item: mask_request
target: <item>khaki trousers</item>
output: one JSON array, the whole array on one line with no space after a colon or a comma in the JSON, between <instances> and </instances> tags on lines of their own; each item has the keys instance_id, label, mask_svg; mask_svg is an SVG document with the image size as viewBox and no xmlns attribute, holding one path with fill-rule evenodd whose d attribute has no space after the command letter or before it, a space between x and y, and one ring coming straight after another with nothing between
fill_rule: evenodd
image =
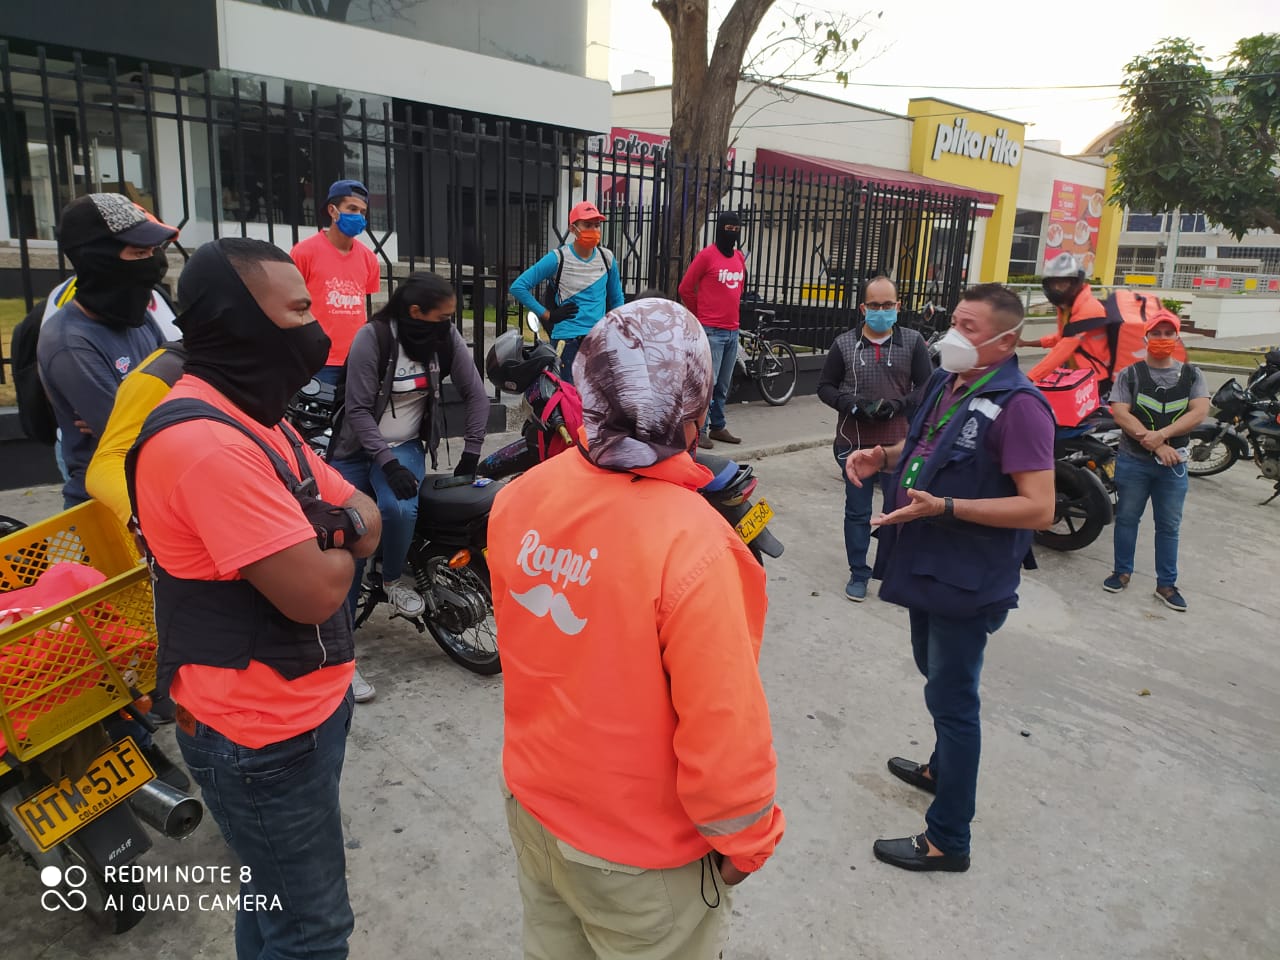
<instances>
[{"instance_id":1,"label":"khaki trousers","mask_svg":"<svg viewBox=\"0 0 1280 960\"><path fill-rule=\"evenodd\" d=\"M519 885L523 902L523 940L525 960L712 960L720 959L731 904L729 891L708 857L675 869L648 870L607 861L578 850L547 832L504 787L508 824L517 856Z\"/></svg>"}]
</instances>

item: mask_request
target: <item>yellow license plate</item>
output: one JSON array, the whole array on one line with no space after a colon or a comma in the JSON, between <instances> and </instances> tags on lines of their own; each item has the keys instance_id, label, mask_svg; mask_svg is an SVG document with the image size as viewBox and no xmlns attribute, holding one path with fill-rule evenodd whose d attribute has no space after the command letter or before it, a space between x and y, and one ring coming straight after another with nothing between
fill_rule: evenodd
<instances>
[{"instance_id":1,"label":"yellow license plate","mask_svg":"<svg viewBox=\"0 0 1280 960\"><path fill-rule=\"evenodd\" d=\"M48 850L103 813L123 800L154 777L154 772L132 738L127 737L110 746L90 764L85 775L73 784L66 777L58 784L51 785L16 805L16 814L27 832L43 852Z\"/></svg>"},{"instance_id":2,"label":"yellow license plate","mask_svg":"<svg viewBox=\"0 0 1280 960\"><path fill-rule=\"evenodd\" d=\"M749 543L761 533L773 517L774 513L768 503L762 499L734 526L744 543Z\"/></svg>"},{"instance_id":3,"label":"yellow license plate","mask_svg":"<svg viewBox=\"0 0 1280 960\"><path fill-rule=\"evenodd\" d=\"M1101 464L1101 469L1108 479L1114 479L1116 465L1114 459Z\"/></svg>"}]
</instances>

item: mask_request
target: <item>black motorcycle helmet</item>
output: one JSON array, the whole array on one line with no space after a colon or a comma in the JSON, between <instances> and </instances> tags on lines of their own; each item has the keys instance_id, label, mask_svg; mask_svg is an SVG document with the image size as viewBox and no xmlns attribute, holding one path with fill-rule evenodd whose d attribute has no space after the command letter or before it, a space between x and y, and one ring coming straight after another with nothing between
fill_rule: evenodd
<instances>
[{"instance_id":1,"label":"black motorcycle helmet","mask_svg":"<svg viewBox=\"0 0 1280 960\"><path fill-rule=\"evenodd\" d=\"M486 374L491 383L501 390L513 393L523 393L535 380L541 372L557 363L558 356L553 348L540 340L532 344L525 344L520 330L510 330L497 338L488 352L486 359Z\"/></svg>"}]
</instances>

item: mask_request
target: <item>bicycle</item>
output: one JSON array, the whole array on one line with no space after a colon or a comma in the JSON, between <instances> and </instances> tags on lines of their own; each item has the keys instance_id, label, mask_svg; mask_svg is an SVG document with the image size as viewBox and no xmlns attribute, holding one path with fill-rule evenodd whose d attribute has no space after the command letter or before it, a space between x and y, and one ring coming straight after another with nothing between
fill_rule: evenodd
<instances>
[{"instance_id":1,"label":"bicycle","mask_svg":"<svg viewBox=\"0 0 1280 960\"><path fill-rule=\"evenodd\" d=\"M794 394L797 380L797 359L794 349L786 340L772 339L777 312L767 309L755 309L756 325L755 330L741 330L739 336L739 351L734 377L753 381L767 404L778 406L786 404Z\"/></svg>"}]
</instances>

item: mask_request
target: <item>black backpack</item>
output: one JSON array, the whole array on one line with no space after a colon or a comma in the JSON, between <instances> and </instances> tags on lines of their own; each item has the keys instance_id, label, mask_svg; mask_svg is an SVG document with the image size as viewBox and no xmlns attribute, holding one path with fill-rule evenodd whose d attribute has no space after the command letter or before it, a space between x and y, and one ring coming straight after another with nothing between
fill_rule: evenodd
<instances>
[{"instance_id":1,"label":"black backpack","mask_svg":"<svg viewBox=\"0 0 1280 960\"><path fill-rule=\"evenodd\" d=\"M38 344L46 301L41 299L14 329L11 342L11 363L19 414L20 425L25 435L32 440L51 446L56 443L57 423L53 408L39 376L38 363Z\"/></svg>"}]
</instances>

